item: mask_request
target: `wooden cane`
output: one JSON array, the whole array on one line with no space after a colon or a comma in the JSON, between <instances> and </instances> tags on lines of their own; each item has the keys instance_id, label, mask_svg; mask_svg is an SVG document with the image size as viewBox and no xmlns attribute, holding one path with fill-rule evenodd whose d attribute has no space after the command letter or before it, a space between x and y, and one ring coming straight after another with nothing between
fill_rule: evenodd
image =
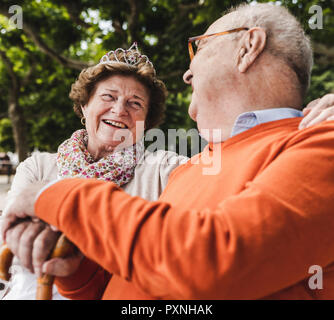
<instances>
[{"instance_id":1,"label":"wooden cane","mask_svg":"<svg viewBox=\"0 0 334 320\"><path fill-rule=\"evenodd\" d=\"M14 255L13 254L8 247L6 243L5 243L1 246L0 251L0 279L7 281L9 281L10 277L9 270L10 266L11 266Z\"/></svg>"},{"instance_id":2,"label":"wooden cane","mask_svg":"<svg viewBox=\"0 0 334 320\"><path fill-rule=\"evenodd\" d=\"M52 293L54 278L54 276L46 274L43 274L37 281L37 285L36 300L52 300ZM63 233L58 240L54 249L51 255L50 259L55 258L63 258L68 256L74 253L75 249L74 244L68 240Z\"/></svg>"},{"instance_id":3,"label":"wooden cane","mask_svg":"<svg viewBox=\"0 0 334 320\"><path fill-rule=\"evenodd\" d=\"M37 285L36 300L52 300L52 293L54 278L54 276L43 274L37 281ZM75 247L73 243L68 240L63 233L58 240L49 259L56 258L63 258L70 255L74 253L76 247ZM6 244L3 244L0 250L0 278L6 281L10 280L9 270L13 258L13 254L7 246Z\"/></svg>"}]
</instances>

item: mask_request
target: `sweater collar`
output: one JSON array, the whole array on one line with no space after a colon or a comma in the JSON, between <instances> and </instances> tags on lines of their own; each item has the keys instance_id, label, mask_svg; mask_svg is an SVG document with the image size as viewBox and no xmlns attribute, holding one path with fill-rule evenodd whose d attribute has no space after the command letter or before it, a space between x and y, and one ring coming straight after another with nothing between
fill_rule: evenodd
<instances>
[{"instance_id":1,"label":"sweater collar","mask_svg":"<svg viewBox=\"0 0 334 320\"><path fill-rule=\"evenodd\" d=\"M231 145L235 143L248 138L249 137L268 130L278 127L287 126L291 126L297 129L300 121L297 116L292 118L288 118L278 119L275 121L270 121L266 122L256 125L233 136L222 142L216 143L209 142L206 146L203 151L207 150L210 152L218 148L222 150Z\"/></svg>"}]
</instances>

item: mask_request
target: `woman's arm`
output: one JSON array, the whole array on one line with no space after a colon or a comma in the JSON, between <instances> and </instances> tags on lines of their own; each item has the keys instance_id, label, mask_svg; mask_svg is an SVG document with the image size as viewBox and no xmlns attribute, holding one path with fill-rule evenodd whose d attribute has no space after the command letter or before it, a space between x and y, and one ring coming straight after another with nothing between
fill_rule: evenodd
<instances>
[{"instance_id":1,"label":"woman's arm","mask_svg":"<svg viewBox=\"0 0 334 320\"><path fill-rule=\"evenodd\" d=\"M303 120L300 122L299 129L306 128L319 123L323 121L334 120L334 94L327 94L321 98L312 101L304 108L303 112L305 116Z\"/></svg>"}]
</instances>

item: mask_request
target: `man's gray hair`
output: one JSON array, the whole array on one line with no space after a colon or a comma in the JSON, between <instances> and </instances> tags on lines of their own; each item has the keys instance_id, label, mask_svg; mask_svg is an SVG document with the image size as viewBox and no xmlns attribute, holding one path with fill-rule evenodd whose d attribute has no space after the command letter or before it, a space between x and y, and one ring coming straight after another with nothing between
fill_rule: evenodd
<instances>
[{"instance_id":1,"label":"man's gray hair","mask_svg":"<svg viewBox=\"0 0 334 320\"><path fill-rule=\"evenodd\" d=\"M300 23L285 7L268 4L257 4L253 5L243 4L235 8L230 9L228 13L233 12L238 13L232 17L232 28L237 27L261 27L266 31L267 39L265 50L269 53L276 57L283 59L294 71L299 79L301 96L304 98L310 85L311 70L313 65L313 55L309 37L306 35Z\"/></svg>"}]
</instances>

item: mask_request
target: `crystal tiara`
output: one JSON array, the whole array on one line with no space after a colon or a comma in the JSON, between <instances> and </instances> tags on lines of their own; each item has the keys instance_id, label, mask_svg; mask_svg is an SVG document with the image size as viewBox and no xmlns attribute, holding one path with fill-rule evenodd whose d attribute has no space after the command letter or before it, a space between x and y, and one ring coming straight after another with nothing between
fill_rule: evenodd
<instances>
[{"instance_id":1,"label":"crystal tiara","mask_svg":"<svg viewBox=\"0 0 334 320\"><path fill-rule=\"evenodd\" d=\"M129 49L125 50L122 48L118 48L115 50L110 51L103 56L100 60L99 64L121 63L127 64L127 65L131 66L135 66L141 62L143 60L153 68L154 68L153 65L147 56L140 53L137 46L137 42L134 42L130 47ZM118 54L122 51L122 55L120 59L118 58Z\"/></svg>"}]
</instances>

